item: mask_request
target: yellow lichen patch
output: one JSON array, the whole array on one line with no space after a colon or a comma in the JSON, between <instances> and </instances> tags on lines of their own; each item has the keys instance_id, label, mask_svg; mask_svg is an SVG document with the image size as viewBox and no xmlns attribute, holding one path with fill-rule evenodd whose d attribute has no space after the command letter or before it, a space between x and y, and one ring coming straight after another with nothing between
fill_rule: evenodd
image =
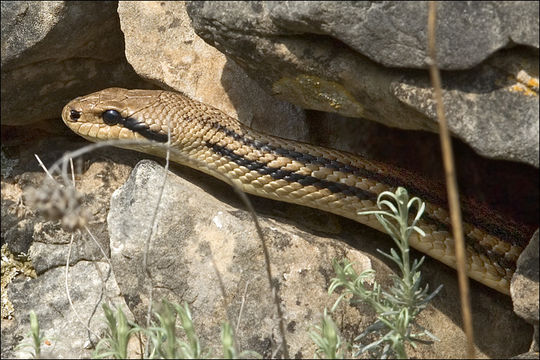
<instances>
[{"instance_id":1,"label":"yellow lichen patch","mask_svg":"<svg viewBox=\"0 0 540 360\"><path fill-rule=\"evenodd\" d=\"M532 90L536 92L540 91L539 90L539 81L538 77L534 77L529 75L528 73L523 70L522 70L518 72L517 76L517 80Z\"/></svg>"},{"instance_id":2,"label":"yellow lichen patch","mask_svg":"<svg viewBox=\"0 0 540 360\"><path fill-rule=\"evenodd\" d=\"M508 88L510 92L517 92L527 96L538 96L538 93L532 90L528 87L520 83L517 83Z\"/></svg>"},{"instance_id":3,"label":"yellow lichen patch","mask_svg":"<svg viewBox=\"0 0 540 360\"><path fill-rule=\"evenodd\" d=\"M523 94L527 96L538 96L539 86L539 81L537 77L530 76L526 71L522 70L518 72L516 77L517 83L509 87L509 91L514 92L518 92Z\"/></svg>"},{"instance_id":4,"label":"yellow lichen patch","mask_svg":"<svg viewBox=\"0 0 540 360\"><path fill-rule=\"evenodd\" d=\"M1 248L1 255L2 259L1 264L1 301L2 305L1 312L2 319L10 319L14 310L13 306L7 297L7 286L19 273L31 278L36 278L36 273L32 266L31 262L29 260L19 259L9 251L5 243Z\"/></svg>"},{"instance_id":5,"label":"yellow lichen patch","mask_svg":"<svg viewBox=\"0 0 540 360\"><path fill-rule=\"evenodd\" d=\"M321 111L338 112L347 116L363 116L364 110L363 106L358 102L348 90L339 83L322 79L316 76L303 74L292 78L286 77L282 78L273 84L272 89L274 93L279 94L295 99Z\"/></svg>"}]
</instances>

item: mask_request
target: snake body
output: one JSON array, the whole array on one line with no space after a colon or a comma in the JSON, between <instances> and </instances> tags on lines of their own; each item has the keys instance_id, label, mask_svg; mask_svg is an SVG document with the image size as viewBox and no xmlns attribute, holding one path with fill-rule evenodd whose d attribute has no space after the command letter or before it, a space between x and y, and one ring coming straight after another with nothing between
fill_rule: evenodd
<instances>
[{"instance_id":1,"label":"snake body","mask_svg":"<svg viewBox=\"0 0 540 360\"><path fill-rule=\"evenodd\" d=\"M217 177L227 177L248 193L268 198L316 208L349 218L384 232L374 215L357 215L358 211L375 208L378 194L384 191L394 191L399 186L405 187L411 195L419 197L427 203L425 213L418 225L426 234L423 238L413 232L410 239L411 246L448 265L455 268L454 242L450 233L450 224L443 187L429 182L411 172L367 159L353 154L271 136L255 131L216 109L178 93L156 90L133 90L111 88L74 99L65 106L62 113L63 121L76 133L93 142L116 139L150 139L146 144L126 145L122 147L165 157L165 148L155 144L167 142L169 129L171 138L171 160L193 167ZM518 257L529 241L528 234L518 225L471 201L462 200L468 276L505 294L509 294L509 285Z\"/></svg>"}]
</instances>

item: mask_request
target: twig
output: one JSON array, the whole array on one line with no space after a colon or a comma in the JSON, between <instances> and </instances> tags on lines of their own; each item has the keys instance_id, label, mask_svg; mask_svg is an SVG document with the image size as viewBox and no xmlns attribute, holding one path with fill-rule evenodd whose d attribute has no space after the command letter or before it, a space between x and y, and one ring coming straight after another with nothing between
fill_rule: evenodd
<instances>
[{"instance_id":1,"label":"twig","mask_svg":"<svg viewBox=\"0 0 540 360\"><path fill-rule=\"evenodd\" d=\"M52 176L41 160L37 154L34 154L39 164L47 175L54 181L56 182L56 181Z\"/></svg>"},{"instance_id":2,"label":"twig","mask_svg":"<svg viewBox=\"0 0 540 360\"><path fill-rule=\"evenodd\" d=\"M149 268L148 267L148 254L150 250L151 241L154 235L157 231L157 216L161 202L165 186L169 168L170 150L171 137L170 128L170 119L167 120L168 138L166 145L166 152L165 165L163 175L163 180L159 191L157 204L152 215L151 227L150 232L145 242L145 246L143 254L143 267L150 280L150 284L148 305L146 321L146 327L150 328L151 315L153 299L153 278ZM147 358L149 355L149 341L145 345L145 354Z\"/></svg>"},{"instance_id":3,"label":"twig","mask_svg":"<svg viewBox=\"0 0 540 360\"><path fill-rule=\"evenodd\" d=\"M222 278L214 259L212 250L210 244L208 247L210 254L211 260L217 277L220 290L222 294L226 316L228 321L231 326L231 331L233 331L233 339L237 340L236 339L236 333L233 329L234 325L229 315L229 304L227 300L225 286ZM233 341L233 345L235 353L238 354L238 350L236 341Z\"/></svg>"},{"instance_id":4,"label":"twig","mask_svg":"<svg viewBox=\"0 0 540 360\"><path fill-rule=\"evenodd\" d=\"M215 177L230 185L238 195L250 213L255 224L258 236L262 244L267 276L273 294L273 298L279 320L279 325L282 341L277 350L283 345L283 358L289 358L283 313L280 304L279 292L276 284L274 286L269 253L263 233L252 205L247 196L237 184L225 175L220 173L201 162L187 157L177 150L166 146L167 151L175 154L175 161L180 161L187 166L198 168L204 168ZM60 169L60 173L66 183L70 180L67 177L67 163L70 158L75 158L96 149L109 146L119 146L148 144L148 140L109 140L88 145L74 151L66 153L51 166L50 170L51 174ZM154 145L158 147L163 147L167 145L159 144ZM167 167L169 157L167 155ZM151 305L150 301L149 310Z\"/></svg>"},{"instance_id":5,"label":"twig","mask_svg":"<svg viewBox=\"0 0 540 360\"><path fill-rule=\"evenodd\" d=\"M456 263L462 308L462 314L465 332L467 339L467 357L471 358L475 358L474 340L470 300L468 278L466 273L465 252L462 223L461 212L459 204L459 198L451 140L445 115L442 94L440 73L437 65L436 52L436 36L435 32L436 18L436 1L429 1L428 10L428 30L427 28L428 42L429 67L436 105L436 110L439 123L439 129L445 173L452 230L455 242Z\"/></svg>"},{"instance_id":6,"label":"twig","mask_svg":"<svg viewBox=\"0 0 540 360\"><path fill-rule=\"evenodd\" d=\"M240 308L237 320L237 322L235 330L235 334L239 333L238 332L239 326L241 322L241 319L245 302L246 298L247 290L249 283L249 281L247 281L245 286L244 293L242 297L241 305Z\"/></svg>"}]
</instances>

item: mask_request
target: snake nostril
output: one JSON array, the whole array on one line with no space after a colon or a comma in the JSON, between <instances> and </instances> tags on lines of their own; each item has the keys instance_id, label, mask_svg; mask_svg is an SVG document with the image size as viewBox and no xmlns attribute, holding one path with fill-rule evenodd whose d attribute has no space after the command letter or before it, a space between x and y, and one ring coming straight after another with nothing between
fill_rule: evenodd
<instances>
[{"instance_id":1,"label":"snake nostril","mask_svg":"<svg viewBox=\"0 0 540 360\"><path fill-rule=\"evenodd\" d=\"M105 110L107 111L103 112L102 117L104 121L107 125L116 125L114 124L122 123L124 120L118 111L114 110Z\"/></svg>"},{"instance_id":2,"label":"snake nostril","mask_svg":"<svg viewBox=\"0 0 540 360\"><path fill-rule=\"evenodd\" d=\"M74 121L76 121L80 118L81 114L82 113L75 110L70 110L70 119Z\"/></svg>"}]
</instances>

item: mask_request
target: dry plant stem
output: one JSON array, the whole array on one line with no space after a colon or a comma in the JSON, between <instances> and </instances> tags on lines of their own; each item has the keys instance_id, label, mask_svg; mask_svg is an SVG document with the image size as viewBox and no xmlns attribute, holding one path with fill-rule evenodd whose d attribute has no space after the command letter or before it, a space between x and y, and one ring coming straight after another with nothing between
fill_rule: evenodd
<instances>
[{"instance_id":1,"label":"dry plant stem","mask_svg":"<svg viewBox=\"0 0 540 360\"><path fill-rule=\"evenodd\" d=\"M223 298L226 316L228 321L231 326L231 331L233 331L233 338L235 338L235 334L236 334L233 329L234 324L233 323L229 315L229 304L227 300L225 286L222 278L218 268L215 262L215 261L211 247L209 246L210 255L213 266L216 273L216 275L220 289ZM233 344L235 353L238 354L238 350L236 341L234 341Z\"/></svg>"},{"instance_id":2,"label":"dry plant stem","mask_svg":"<svg viewBox=\"0 0 540 360\"><path fill-rule=\"evenodd\" d=\"M34 154L39 164L47 175L48 175L50 179L52 179L55 183L56 181L52 176L41 160L37 154Z\"/></svg>"},{"instance_id":3,"label":"dry plant stem","mask_svg":"<svg viewBox=\"0 0 540 360\"><path fill-rule=\"evenodd\" d=\"M248 284L249 286L249 281L247 281L245 287L244 292L243 294L240 308L234 333L237 334L238 332L240 322L241 324L241 319L245 302L247 292Z\"/></svg>"},{"instance_id":4,"label":"dry plant stem","mask_svg":"<svg viewBox=\"0 0 540 360\"><path fill-rule=\"evenodd\" d=\"M468 278L466 273L465 254L465 250L460 206L459 205L459 199L451 141L445 116L442 96L441 81L436 58L436 37L435 33L436 17L436 1L429 1L428 10L428 47L430 76L433 84L437 115L439 123L440 138L445 172L451 223L453 235L455 240L456 266L458 274L458 278L462 308L462 314L465 332L467 339L467 357L471 358L475 357L473 328L470 302Z\"/></svg>"},{"instance_id":5,"label":"dry plant stem","mask_svg":"<svg viewBox=\"0 0 540 360\"><path fill-rule=\"evenodd\" d=\"M150 283L148 306L146 321L146 327L149 328L152 314L153 292L153 280L152 275L148 266L148 255L152 239L157 230L157 216L166 183L167 175L169 167L170 151L170 146L171 134L169 129L168 133L168 140L166 144L166 159L163 175L163 179L158 196L158 200L152 216L150 232L145 242L145 246L143 254L143 268L148 276ZM145 354L147 358L149 355L149 341L145 345ZM170 130L170 124L168 121L167 126Z\"/></svg>"},{"instance_id":6,"label":"dry plant stem","mask_svg":"<svg viewBox=\"0 0 540 360\"><path fill-rule=\"evenodd\" d=\"M96 337L96 339L99 339L99 337L96 333L92 331L90 327L83 322L75 308L70 295L68 278L69 274L69 270L70 256L74 237L72 233L71 238L71 240L69 244L68 253L66 261L65 274L65 289L69 304L77 319L88 331L90 333Z\"/></svg>"},{"instance_id":7,"label":"dry plant stem","mask_svg":"<svg viewBox=\"0 0 540 360\"><path fill-rule=\"evenodd\" d=\"M73 159L71 158L68 160L70 161L70 165L72 177L72 184L74 188L75 186L75 179L74 170Z\"/></svg>"},{"instance_id":8,"label":"dry plant stem","mask_svg":"<svg viewBox=\"0 0 540 360\"><path fill-rule=\"evenodd\" d=\"M256 229L262 245L268 281L273 294L273 298L279 320L279 326L282 339L283 353L283 358L289 358L288 347L285 334L285 327L283 313L281 309L279 295L277 286L274 286L272 273L270 265L270 257L263 233L252 205L247 196L235 183L228 178L216 173L216 177L230 185L238 195L250 213L255 224ZM147 140L109 140L87 145L75 151L66 153L51 166L50 170L51 174L61 168L60 173L66 183L70 180L66 177L67 169L67 163L70 158L74 158L96 149L108 146L131 145L147 143ZM198 162L199 167L212 170L206 164ZM181 155L174 148L168 149L177 155ZM186 163L193 163L193 161L186 158ZM276 352L280 349L277 347Z\"/></svg>"}]
</instances>

